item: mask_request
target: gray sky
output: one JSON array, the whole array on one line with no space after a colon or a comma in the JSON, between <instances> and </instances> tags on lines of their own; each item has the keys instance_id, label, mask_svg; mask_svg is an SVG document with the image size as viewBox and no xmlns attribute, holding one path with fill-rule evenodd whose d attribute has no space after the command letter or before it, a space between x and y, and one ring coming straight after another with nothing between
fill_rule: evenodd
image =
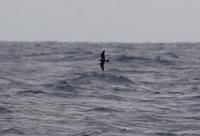
<instances>
[{"instance_id":1,"label":"gray sky","mask_svg":"<svg viewBox=\"0 0 200 136\"><path fill-rule=\"evenodd\" d=\"M117 42L164 42L187 41L195 42L200 41L200 0L0 0L0 40L35 41L45 40L56 41L77 41L106 42L110 41Z\"/></svg>"}]
</instances>

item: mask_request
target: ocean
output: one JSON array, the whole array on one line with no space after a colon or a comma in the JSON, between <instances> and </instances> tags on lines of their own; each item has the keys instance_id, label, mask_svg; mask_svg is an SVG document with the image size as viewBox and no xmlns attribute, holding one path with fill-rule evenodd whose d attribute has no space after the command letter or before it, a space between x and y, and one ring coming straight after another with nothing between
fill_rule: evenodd
<instances>
[{"instance_id":1,"label":"ocean","mask_svg":"<svg viewBox=\"0 0 200 136\"><path fill-rule=\"evenodd\" d=\"M200 136L200 43L100 43L78 42L71 43L59 42L0 42L0 135L5 136ZM102 71L99 62L101 51L105 49L105 55L110 61L105 64L105 71Z\"/></svg>"}]
</instances>

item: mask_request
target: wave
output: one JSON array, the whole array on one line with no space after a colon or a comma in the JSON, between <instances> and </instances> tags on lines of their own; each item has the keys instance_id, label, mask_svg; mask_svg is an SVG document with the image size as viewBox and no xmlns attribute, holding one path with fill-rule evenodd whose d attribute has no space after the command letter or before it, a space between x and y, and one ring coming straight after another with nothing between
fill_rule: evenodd
<instances>
[{"instance_id":1,"label":"wave","mask_svg":"<svg viewBox=\"0 0 200 136\"><path fill-rule=\"evenodd\" d=\"M93 108L85 111L87 111L87 112L91 111L102 112L120 112L120 110L115 109L111 108L99 107L95 108Z\"/></svg>"},{"instance_id":2,"label":"wave","mask_svg":"<svg viewBox=\"0 0 200 136\"><path fill-rule=\"evenodd\" d=\"M73 136L92 136L95 135L93 136L97 135L101 135L103 133L96 131L98 132L79 132L74 134Z\"/></svg>"},{"instance_id":3,"label":"wave","mask_svg":"<svg viewBox=\"0 0 200 136\"><path fill-rule=\"evenodd\" d=\"M97 97L100 98L108 100L112 100L121 101L126 101L126 98L124 98L119 96L113 95L105 95Z\"/></svg>"},{"instance_id":4,"label":"wave","mask_svg":"<svg viewBox=\"0 0 200 136\"><path fill-rule=\"evenodd\" d=\"M27 90L25 91L20 91L16 93L19 95L28 95L38 94L42 94L46 93L40 90Z\"/></svg>"},{"instance_id":5,"label":"wave","mask_svg":"<svg viewBox=\"0 0 200 136\"><path fill-rule=\"evenodd\" d=\"M125 62L129 63L130 62L134 62L132 61L137 62L142 62L140 63L148 62L152 61L152 59L143 57L139 57L131 56L121 55L115 59L117 60L115 61Z\"/></svg>"},{"instance_id":6,"label":"wave","mask_svg":"<svg viewBox=\"0 0 200 136\"><path fill-rule=\"evenodd\" d=\"M74 86L68 82L67 78L66 80L59 80L54 83L50 84L48 84L48 87L50 87L56 90L66 90L71 91L75 89L75 86Z\"/></svg>"},{"instance_id":7,"label":"wave","mask_svg":"<svg viewBox=\"0 0 200 136\"><path fill-rule=\"evenodd\" d=\"M6 114L11 113L11 111L4 107L0 107L0 114Z\"/></svg>"},{"instance_id":8,"label":"wave","mask_svg":"<svg viewBox=\"0 0 200 136\"><path fill-rule=\"evenodd\" d=\"M135 70L136 69L131 70L131 69L128 70L124 69L126 70L122 69L113 68L109 70L109 72L113 72L118 74L123 72L124 73L132 73L141 74L139 73L143 74L146 73L144 74L153 73L157 74L158 72L154 70L143 69Z\"/></svg>"},{"instance_id":9,"label":"wave","mask_svg":"<svg viewBox=\"0 0 200 136\"><path fill-rule=\"evenodd\" d=\"M184 100L195 100L193 101L198 100L200 99L200 95L188 95L190 96L186 96L185 95Z\"/></svg>"},{"instance_id":10,"label":"wave","mask_svg":"<svg viewBox=\"0 0 200 136\"><path fill-rule=\"evenodd\" d=\"M163 60L159 58L161 57L157 57L156 59L156 63L157 62L163 65L173 65L176 64L172 61L168 60Z\"/></svg>"},{"instance_id":11,"label":"wave","mask_svg":"<svg viewBox=\"0 0 200 136\"><path fill-rule=\"evenodd\" d=\"M154 136L178 136L176 134L172 133L165 133L159 132L157 133L153 133Z\"/></svg>"},{"instance_id":12,"label":"wave","mask_svg":"<svg viewBox=\"0 0 200 136\"><path fill-rule=\"evenodd\" d=\"M176 59L180 57L176 54L171 52L166 52L168 53L164 53L164 54L166 57Z\"/></svg>"},{"instance_id":13,"label":"wave","mask_svg":"<svg viewBox=\"0 0 200 136\"><path fill-rule=\"evenodd\" d=\"M126 84L126 87L113 87L112 90L115 91L121 92L120 91L126 92L129 91L127 92L134 91L136 90L132 88L128 85L128 87Z\"/></svg>"},{"instance_id":14,"label":"wave","mask_svg":"<svg viewBox=\"0 0 200 136\"><path fill-rule=\"evenodd\" d=\"M45 87L49 90L48 95L60 97L77 97L79 94L78 90L79 92L81 89L80 87L71 83L68 82L71 80L67 80L67 79L65 80L59 80L53 83L46 84Z\"/></svg>"},{"instance_id":15,"label":"wave","mask_svg":"<svg viewBox=\"0 0 200 136\"><path fill-rule=\"evenodd\" d=\"M132 83L132 81L127 77L120 75L116 75L109 73L103 73L93 72L89 72L87 73L78 73L81 75L77 78L72 80L74 81L72 82L78 82L78 83L82 82L86 82L99 81L99 80L103 82L116 83Z\"/></svg>"},{"instance_id":16,"label":"wave","mask_svg":"<svg viewBox=\"0 0 200 136\"><path fill-rule=\"evenodd\" d=\"M8 128L10 129L1 130L0 133L2 135L14 134L14 135L18 134L16 135L23 135L25 134L21 131L15 128Z\"/></svg>"},{"instance_id":17,"label":"wave","mask_svg":"<svg viewBox=\"0 0 200 136\"><path fill-rule=\"evenodd\" d=\"M44 53L34 53L28 54L25 56L30 57L34 57L47 56L55 55L55 53L54 52L50 53L46 53L42 52Z\"/></svg>"},{"instance_id":18,"label":"wave","mask_svg":"<svg viewBox=\"0 0 200 136\"><path fill-rule=\"evenodd\" d=\"M79 76L75 78L71 79L66 79L58 80L54 82L42 85L48 90L48 95L52 95L60 97L76 97L80 95L81 91L85 89L80 85L91 84L97 82L103 82L115 84L128 84L133 82L128 78L129 77L115 75L110 73L105 73L91 72L88 72L84 73L77 73ZM30 90L32 91L27 91L19 92L19 94L27 95L28 94L41 94L46 92L43 92ZM117 98L117 96L112 98L114 99L124 99L122 98ZM106 96L104 97L109 97L111 98L110 96Z\"/></svg>"},{"instance_id":19,"label":"wave","mask_svg":"<svg viewBox=\"0 0 200 136\"><path fill-rule=\"evenodd\" d=\"M122 55L118 57L117 56L116 61L117 61L121 63L127 63L144 64L144 65L146 64L151 65L155 64L168 65L173 65L174 63L173 59L167 59L163 57L160 55L158 55L155 59L151 58L144 57L140 57L130 56Z\"/></svg>"}]
</instances>

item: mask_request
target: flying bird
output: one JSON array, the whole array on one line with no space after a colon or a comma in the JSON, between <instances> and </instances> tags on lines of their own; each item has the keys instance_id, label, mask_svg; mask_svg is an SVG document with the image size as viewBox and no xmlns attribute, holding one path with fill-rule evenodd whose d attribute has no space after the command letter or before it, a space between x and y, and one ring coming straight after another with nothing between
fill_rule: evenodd
<instances>
[{"instance_id":1,"label":"flying bird","mask_svg":"<svg viewBox=\"0 0 200 136\"><path fill-rule=\"evenodd\" d=\"M101 59L99 59L100 63L100 65L103 72L104 70L104 64L105 62L109 62L109 59L105 59L105 50L103 50L101 54Z\"/></svg>"}]
</instances>

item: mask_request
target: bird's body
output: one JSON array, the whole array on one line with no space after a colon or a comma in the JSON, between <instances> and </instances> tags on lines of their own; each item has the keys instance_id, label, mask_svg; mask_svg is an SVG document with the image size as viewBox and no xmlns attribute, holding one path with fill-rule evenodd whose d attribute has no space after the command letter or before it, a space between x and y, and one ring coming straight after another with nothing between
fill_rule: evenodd
<instances>
[{"instance_id":1,"label":"bird's body","mask_svg":"<svg viewBox=\"0 0 200 136\"><path fill-rule=\"evenodd\" d=\"M104 70L104 64L105 62L109 62L109 59L105 59L105 50L103 50L103 52L101 54L101 59L99 59L100 63L100 65L103 72Z\"/></svg>"}]
</instances>

